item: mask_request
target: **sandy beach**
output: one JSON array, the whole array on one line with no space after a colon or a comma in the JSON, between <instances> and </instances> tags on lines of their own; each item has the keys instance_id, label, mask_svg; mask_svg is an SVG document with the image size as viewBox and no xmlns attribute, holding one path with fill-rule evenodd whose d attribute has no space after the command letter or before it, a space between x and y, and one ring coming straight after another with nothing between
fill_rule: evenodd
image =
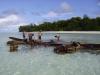
<instances>
[{"instance_id":1,"label":"sandy beach","mask_svg":"<svg viewBox=\"0 0 100 75\"><path fill-rule=\"evenodd\" d=\"M89 34L100 34L100 31L42 31L42 33L73 33L71 34L76 33ZM36 32L35 32L33 33L38 33Z\"/></svg>"}]
</instances>

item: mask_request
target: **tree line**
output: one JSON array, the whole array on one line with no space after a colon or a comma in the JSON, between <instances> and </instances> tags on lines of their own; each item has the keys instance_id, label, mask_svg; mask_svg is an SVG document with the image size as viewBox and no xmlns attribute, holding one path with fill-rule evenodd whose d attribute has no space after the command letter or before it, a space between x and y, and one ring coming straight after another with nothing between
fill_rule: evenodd
<instances>
[{"instance_id":1,"label":"tree line","mask_svg":"<svg viewBox=\"0 0 100 75\"><path fill-rule=\"evenodd\" d=\"M24 25L19 27L19 30L20 32L25 31L29 32L36 31L41 31L39 30L44 31L100 31L100 17L92 18L90 18L86 15L85 14L83 18L79 17L72 17L71 19L65 20L61 20L54 22L45 22L41 24L38 25L34 24Z\"/></svg>"}]
</instances>

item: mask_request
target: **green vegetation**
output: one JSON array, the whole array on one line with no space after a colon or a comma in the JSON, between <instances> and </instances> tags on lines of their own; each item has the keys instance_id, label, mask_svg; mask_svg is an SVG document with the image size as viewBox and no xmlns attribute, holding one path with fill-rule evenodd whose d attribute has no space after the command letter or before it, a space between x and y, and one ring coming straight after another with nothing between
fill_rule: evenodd
<instances>
[{"instance_id":1,"label":"green vegetation","mask_svg":"<svg viewBox=\"0 0 100 75\"><path fill-rule=\"evenodd\" d=\"M33 24L21 26L19 28L20 33L22 31L29 31L27 32L34 31L41 31L39 30L46 31L100 31L100 17L92 18L90 18L86 15L85 14L83 18L79 17L72 17L71 19L65 20L61 20L54 22L45 22L41 24L38 25L34 24L33 26Z\"/></svg>"}]
</instances>

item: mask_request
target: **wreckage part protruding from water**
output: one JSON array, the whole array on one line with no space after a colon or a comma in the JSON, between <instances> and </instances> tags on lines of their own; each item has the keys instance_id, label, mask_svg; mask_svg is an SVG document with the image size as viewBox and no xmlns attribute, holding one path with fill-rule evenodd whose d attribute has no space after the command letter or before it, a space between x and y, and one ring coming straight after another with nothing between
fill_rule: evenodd
<instances>
[{"instance_id":1,"label":"wreckage part protruding from water","mask_svg":"<svg viewBox=\"0 0 100 75\"><path fill-rule=\"evenodd\" d=\"M55 53L60 54L73 53L77 51L81 48L80 44L76 42L72 42L74 43L70 44L63 46L63 45L55 47L54 50Z\"/></svg>"},{"instance_id":2,"label":"wreckage part protruding from water","mask_svg":"<svg viewBox=\"0 0 100 75\"><path fill-rule=\"evenodd\" d=\"M19 44L23 44L23 42L19 41L8 41L7 44L8 45L10 46L10 50L8 51L13 52L18 51L18 46Z\"/></svg>"},{"instance_id":3,"label":"wreckage part protruding from water","mask_svg":"<svg viewBox=\"0 0 100 75\"><path fill-rule=\"evenodd\" d=\"M18 45L11 45L10 48L10 52L13 52L18 51Z\"/></svg>"}]
</instances>

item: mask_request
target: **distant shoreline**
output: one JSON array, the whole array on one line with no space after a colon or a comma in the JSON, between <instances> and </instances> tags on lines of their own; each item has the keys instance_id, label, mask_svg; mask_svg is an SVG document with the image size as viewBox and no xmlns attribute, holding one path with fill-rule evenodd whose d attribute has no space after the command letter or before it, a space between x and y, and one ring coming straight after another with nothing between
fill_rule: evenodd
<instances>
[{"instance_id":1,"label":"distant shoreline","mask_svg":"<svg viewBox=\"0 0 100 75\"><path fill-rule=\"evenodd\" d=\"M72 34L100 34L100 31L42 31L42 33L59 33ZM4 31L0 32L1 33L23 33L21 32L16 32L10 31L12 32L7 31L9 32L2 32ZM38 31L34 31L31 33L38 33Z\"/></svg>"},{"instance_id":2,"label":"distant shoreline","mask_svg":"<svg viewBox=\"0 0 100 75\"><path fill-rule=\"evenodd\" d=\"M41 33L73 33L71 34L76 33L89 34L100 34L100 31L44 31ZM38 32L33 32L36 33Z\"/></svg>"}]
</instances>

